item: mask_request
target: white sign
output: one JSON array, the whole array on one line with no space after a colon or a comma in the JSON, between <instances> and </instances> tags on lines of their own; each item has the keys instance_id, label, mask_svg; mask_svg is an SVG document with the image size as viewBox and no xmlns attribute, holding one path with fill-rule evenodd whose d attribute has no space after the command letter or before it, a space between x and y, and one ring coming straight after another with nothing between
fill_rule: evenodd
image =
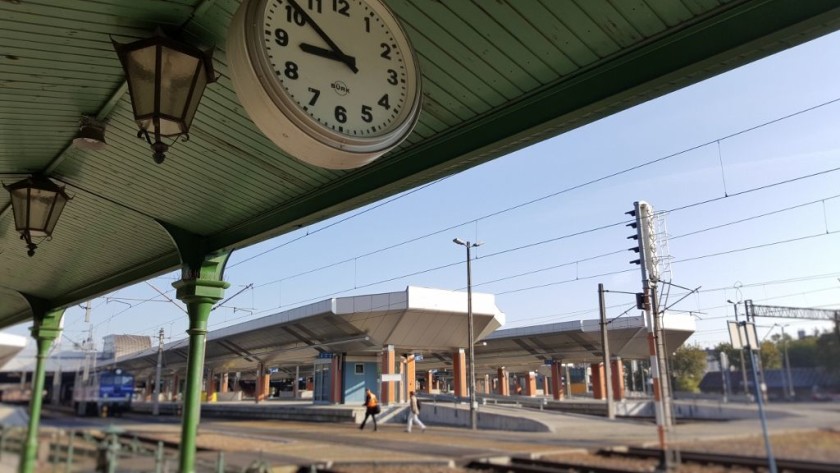
<instances>
[{"instance_id":1,"label":"white sign","mask_svg":"<svg viewBox=\"0 0 840 473\"><path fill-rule=\"evenodd\" d=\"M381 381L384 382L398 382L402 380L402 378L401 374L397 373L398 374L382 374L381 377Z\"/></svg>"}]
</instances>

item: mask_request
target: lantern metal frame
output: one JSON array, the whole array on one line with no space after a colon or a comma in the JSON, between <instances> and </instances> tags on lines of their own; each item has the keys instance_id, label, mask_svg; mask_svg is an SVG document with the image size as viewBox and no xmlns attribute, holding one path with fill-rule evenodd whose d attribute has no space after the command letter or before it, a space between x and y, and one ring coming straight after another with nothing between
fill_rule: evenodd
<instances>
[{"instance_id":1,"label":"lantern metal frame","mask_svg":"<svg viewBox=\"0 0 840 473\"><path fill-rule=\"evenodd\" d=\"M137 134L138 138L145 139L152 149L154 161L159 165L164 161L170 146L162 141L162 137L173 138L173 142L179 138L185 141L189 139L189 129L206 86L219 80L212 63L213 50L203 50L165 35L162 30L157 29L154 36L125 44L119 43L112 38L112 44L119 58L125 74L131 99L134 118L140 129ZM198 60L187 95L179 117L161 112L162 52L165 48ZM155 47L154 86L152 112L140 115L137 111L134 83L136 79L132 77L129 71L129 56L132 52L150 47ZM162 134L160 130L162 118L178 124L181 131L177 133ZM205 74L205 83L198 97L194 97L201 72ZM150 121L155 128L152 134L142 125L143 121ZM192 115L188 116L191 109Z\"/></svg>"},{"instance_id":2,"label":"lantern metal frame","mask_svg":"<svg viewBox=\"0 0 840 473\"><path fill-rule=\"evenodd\" d=\"M33 257L38 244L33 243L32 232L37 231L44 234L45 239L50 239L66 203L73 199L64 192L65 187L58 185L48 178L42 175L33 175L27 178L4 187L10 194L16 230L21 234L20 239L25 240L28 249L27 255ZM45 227L41 228L33 228L31 220L33 199L32 194L32 189L50 192L54 194L44 220ZM26 208L22 211L15 206L19 201L14 197L12 192L27 188L26 197ZM56 209L60 196L63 200L61 206ZM21 214L24 218L22 223L18 218ZM52 216L57 210L57 215Z\"/></svg>"}]
</instances>

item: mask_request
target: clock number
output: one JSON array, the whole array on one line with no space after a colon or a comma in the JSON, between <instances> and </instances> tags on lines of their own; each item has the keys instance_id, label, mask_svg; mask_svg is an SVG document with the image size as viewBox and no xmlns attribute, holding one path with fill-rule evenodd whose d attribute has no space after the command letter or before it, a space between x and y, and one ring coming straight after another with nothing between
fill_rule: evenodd
<instances>
[{"instance_id":1,"label":"clock number","mask_svg":"<svg viewBox=\"0 0 840 473\"><path fill-rule=\"evenodd\" d=\"M337 12L345 16L349 16L349 4L347 0L333 0L333 11Z\"/></svg>"},{"instance_id":2,"label":"clock number","mask_svg":"<svg viewBox=\"0 0 840 473\"><path fill-rule=\"evenodd\" d=\"M392 69L388 69L388 83L392 84L393 85L397 85L398 81L398 79L397 81L398 76L396 71Z\"/></svg>"},{"instance_id":3,"label":"clock number","mask_svg":"<svg viewBox=\"0 0 840 473\"><path fill-rule=\"evenodd\" d=\"M312 93L313 95L309 103L310 106L314 106L316 103L318 99L320 94L320 90L310 87L309 86L308 91Z\"/></svg>"},{"instance_id":4,"label":"clock number","mask_svg":"<svg viewBox=\"0 0 840 473\"><path fill-rule=\"evenodd\" d=\"M275 40L278 45L283 46L287 46L289 41L288 33L284 30L279 28L275 30Z\"/></svg>"},{"instance_id":5,"label":"clock number","mask_svg":"<svg viewBox=\"0 0 840 473\"><path fill-rule=\"evenodd\" d=\"M298 79L299 75L298 70L298 65L291 61L287 61L285 64L286 67L284 72L286 76L290 79Z\"/></svg>"},{"instance_id":6,"label":"clock number","mask_svg":"<svg viewBox=\"0 0 840 473\"><path fill-rule=\"evenodd\" d=\"M370 106L364 105L362 105L361 112L362 120L368 123L371 123L373 120L372 110Z\"/></svg>"},{"instance_id":7,"label":"clock number","mask_svg":"<svg viewBox=\"0 0 840 473\"><path fill-rule=\"evenodd\" d=\"M336 120L340 123L345 123L347 120L346 110L344 107L340 106L336 106L335 111L335 116Z\"/></svg>"},{"instance_id":8,"label":"clock number","mask_svg":"<svg viewBox=\"0 0 840 473\"><path fill-rule=\"evenodd\" d=\"M386 94L382 96L382 98L376 103L386 109L390 109L388 94Z\"/></svg>"},{"instance_id":9,"label":"clock number","mask_svg":"<svg viewBox=\"0 0 840 473\"><path fill-rule=\"evenodd\" d=\"M383 50L381 54L381 58L382 57L389 60L391 59L390 54L391 50L390 46L386 43L381 43L380 47L381 46Z\"/></svg>"},{"instance_id":10,"label":"clock number","mask_svg":"<svg viewBox=\"0 0 840 473\"><path fill-rule=\"evenodd\" d=\"M322 12L322 0L308 0L308 9L311 10L316 10L318 14Z\"/></svg>"},{"instance_id":11,"label":"clock number","mask_svg":"<svg viewBox=\"0 0 840 473\"><path fill-rule=\"evenodd\" d=\"M295 8L290 5L286 5L287 19L288 22L297 24L299 26L303 26L306 22L305 18L302 13Z\"/></svg>"},{"instance_id":12,"label":"clock number","mask_svg":"<svg viewBox=\"0 0 840 473\"><path fill-rule=\"evenodd\" d=\"M364 17L365 25L365 29L366 33L370 33L370 18L368 17Z\"/></svg>"}]
</instances>

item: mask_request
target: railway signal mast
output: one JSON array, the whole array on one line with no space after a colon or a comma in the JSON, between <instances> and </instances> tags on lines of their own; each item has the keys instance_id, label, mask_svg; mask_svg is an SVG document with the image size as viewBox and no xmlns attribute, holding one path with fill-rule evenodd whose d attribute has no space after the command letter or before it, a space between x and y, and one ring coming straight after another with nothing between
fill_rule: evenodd
<instances>
[{"instance_id":1,"label":"railway signal mast","mask_svg":"<svg viewBox=\"0 0 840 473\"><path fill-rule=\"evenodd\" d=\"M636 219L626 226L636 229L636 233L627 238L636 241L638 245L629 249L638 254L638 258L630 262L640 266L643 286L643 293L637 297L637 306L645 311L648 331L648 339L656 418L660 447L664 453L667 449L666 432L673 424L670 383L667 366L664 336L657 292L657 288L660 276L657 250L656 223L652 206L645 201L636 201L633 210L626 213Z\"/></svg>"}]
</instances>

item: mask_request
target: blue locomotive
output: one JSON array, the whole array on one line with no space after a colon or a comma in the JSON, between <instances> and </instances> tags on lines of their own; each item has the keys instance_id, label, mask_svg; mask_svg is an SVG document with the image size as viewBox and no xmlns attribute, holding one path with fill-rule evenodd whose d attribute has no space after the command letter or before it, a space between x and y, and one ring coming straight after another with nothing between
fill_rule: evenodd
<instances>
[{"instance_id":1,"label":"blue locomotive","mask_svg":"<svg viewBox=\"0 0 840 473\"><path fill-rule=\"evenodd\" d=\"M82 416L87 415L117 416L130 409L132 398L134 394L135 382L134 376L119 369L92 372L85 380L83 376L77 376L73 398L75 414Z\"/></svg>"}]
</instances>

